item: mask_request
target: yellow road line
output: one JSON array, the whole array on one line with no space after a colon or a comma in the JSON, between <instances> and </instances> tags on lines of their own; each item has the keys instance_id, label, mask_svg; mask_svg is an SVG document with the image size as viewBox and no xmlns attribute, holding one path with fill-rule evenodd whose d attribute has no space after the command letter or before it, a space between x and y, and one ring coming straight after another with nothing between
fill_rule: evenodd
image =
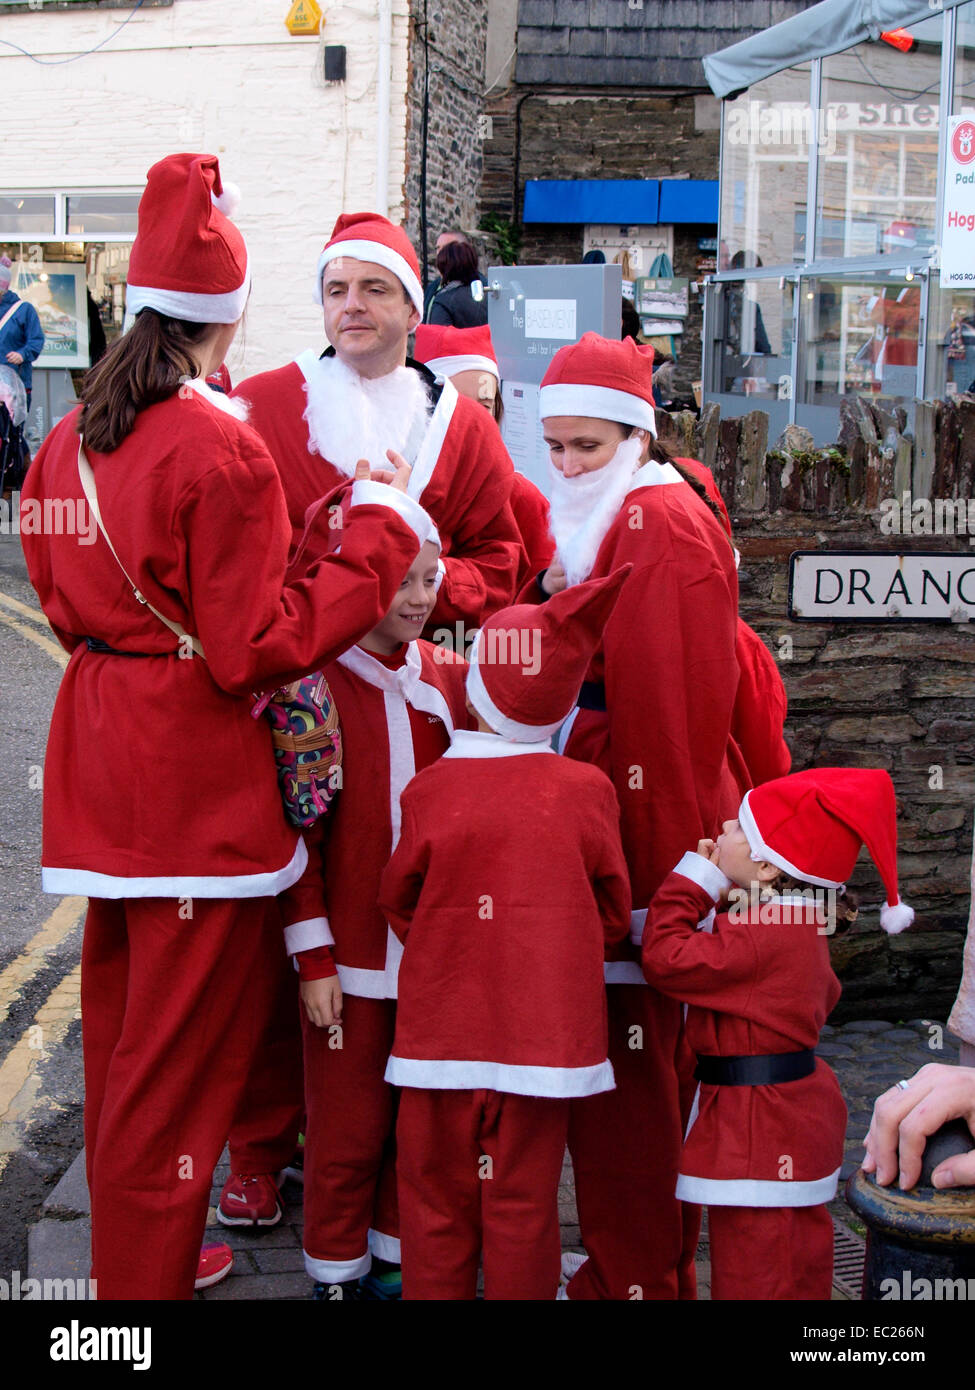
<instances>
[{"instance_id":1,"label":"yellow road line","mask_svg":"<svg viewBox=\"0 0 975 1390\"><path fill-rule=\"evenodd\" d=\"M21 616L38 623L46 629L49 628L48 620L41 610L25 604L0 591L0 604L10 609Z\"/></svg>"},{"instance_id":2,"label":"yellow road line","mask_svg":"<svg viewBox=\"0 0 975 1390\"><path fill-rule=\"evenodd\" d=\"M36 1014L34 1022L28 1027L0 1065L0 1154L10 1153L22 1146L24 1130L40 1095L41 1081L39 1064L48 1059L63 1041L72 1022L80 1016L80 983L81 969L80 964L56 985Z\"/></svg>"},{"instance_id":3,"label":"yellow road line","mask_svg":"<svg viewBox=\"0 0 975 1390\"><path fill-rule=\"evenodd\" d=\"M11 617L5 613L0 612L0 621L29 640L33 642L52 657L63 669L68 665L68 655L56 640L36 631Z\"/></svg>"},{"instance_id":4,"label":"yellow road line","mask_svg":"<svg viewBox=\"0 0 975 1390\"><path fill-rule=\"evenodd\" d=\"M19 956L0 972L0 1023L8 1016L12 1004L19 995L23 986L49 964L48 954L74 930L86 909L87 899L75 895L61 900L42 927L27 944Z\"/></svg>"}]
</instances>

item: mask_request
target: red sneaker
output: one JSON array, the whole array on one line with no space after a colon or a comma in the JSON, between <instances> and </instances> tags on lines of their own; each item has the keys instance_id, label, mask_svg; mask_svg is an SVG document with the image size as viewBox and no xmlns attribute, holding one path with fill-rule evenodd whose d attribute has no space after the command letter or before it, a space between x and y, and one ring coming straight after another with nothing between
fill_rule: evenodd
<instances>
[{"instance_id":1,"label":"red sneaker","mask_svg":"<svg viewBox=\"0 0 975 1390\"><path fill-rule=\"evenodd\" d=\"M282 1219L283 1211L276 1182L270 1174L247 1177L231 1174L222 1190L216 1214L219 1221L227 1226L272 1227Z\"/></svg>"},{"instance_id":2,"label":"red sneaker","mask_svg":"<svg viewBox=\"0 0 975 1390\"><path fill-rule=\"evenodd\" d=\"M204 1245L201 1249L194 1289L199 1290L217 1284L229 1275L233 1267L234 1260L232 1251L228 1245L220 1243Z\"/></svg>"}]
</instances>

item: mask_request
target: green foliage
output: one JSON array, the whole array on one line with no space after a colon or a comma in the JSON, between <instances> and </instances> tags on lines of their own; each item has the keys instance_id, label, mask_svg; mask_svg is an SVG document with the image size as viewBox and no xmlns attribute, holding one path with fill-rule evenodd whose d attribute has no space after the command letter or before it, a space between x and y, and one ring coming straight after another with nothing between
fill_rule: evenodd
<instances>
[{"instance_id":1,"label":"green foliage","mask_svg":"<svg viewBox=\"0 0 975 1390\"><path fill-rule=\"evenodd\" d=\"M483 216L479 224L480 230L487 232L494 240L499 258L504 265L517 264L523 240L522 230L519 224L508 220L496 213L490 213Z\"/></svg>"},{"instance_id":2,"label":"green foliage","mask_svg":"<svg viewBox=\"0 0 975 1390\"><path fill-rule=\"evenodd\" d=\"M840 447L835 445L819 449L794 451L775 449L769 450L766 455L766 463L779 463L784 468L791 464L799 469L800 474L804 475L821 463L826 463L830 472L845 477L850 476L850 463L845 451Z\"/></svg>"}]
</instances>

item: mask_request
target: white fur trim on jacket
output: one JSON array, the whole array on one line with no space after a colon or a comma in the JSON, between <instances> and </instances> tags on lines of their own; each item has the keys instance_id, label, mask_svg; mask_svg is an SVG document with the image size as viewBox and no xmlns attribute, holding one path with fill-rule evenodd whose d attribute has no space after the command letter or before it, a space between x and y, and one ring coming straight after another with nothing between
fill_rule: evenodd
<instances>
[{"instance_id":1,"label":"white fur trim on jacket","mask_svg":"<svg viewBox=\"0 0 975 1390\"><path fill-rule=\"evenodd\" d=\"M647 429L655 439L657 434L654 407L642 397L612 388L588 384L560 383L541 387L539 394L539 415L542 420L556 416L588 417L612 421Z\"/></svg>"},{"instance_id":2,"label":"white fur trim on jacket","mask_svg":"<svg viewBox=\"0 0 975 1390\"><path fill-rule=\"evenodd\" d=\"M291 861L279 870L236 876L182 876L124 877L76 868L42 866L42 891L59 895L75 895L113 899L150 897L173 898L189 897L238 899L278 895L294 884L301 876L307 864L307 849L303 838L299 837Z\"/></svg>"},{"instance_id":3,"label":"white fur trim on jacket","mask_svg":"<svg viewBox=\"0 0 975 1390\"><path fill-rule=\"evenodd\" d=\"M287 925L284 929L285 946L288 955L293 955L301 951L318 948L324 945L331 946L335 944L333 935L327 917L308 919Z\"/></svg>"},{"instance_id":4,"label":"white fur trim on jacket","mask_svg":"<svg viewBox=\"0 0 975 1390\"><path fill-rule=\"evenodd\" d=\"M436 469L459 396L452 382L446 380L444 384L437 404L422 440L413 465L408 485L408 496L420 500Z\"/></svg>"},{"instance_id":5,"label":"white fur trim on jacket","mask_svg":"<svg viewBox=\"0 0 975 1390\"><path fill-rule=\"evenodd\" d=\"M818 1180L804 1181L789 1181L748 1179L723 1179L705 1178L679 1174L674 1195L680 1200L705 1205L791 1208L813 1206L832 1200L836 1195L840 1168L831 1174Z\"/></svg>"},{"instance_id":6,"label":"white fur trim on jacket","mask_svg":"<svg viewBox=\"0 0 975 1390\"><path fill-rule=\"evenodd\" d=\"M589 1067L571 1068L509 1064L487 1061L461 1060L424 1060L399 1057L394 1054L389 1057L384 1080L393 1085L439 1090L487 1089L514 1094L554 1098L585 1096L615 1089L615 1082L611 1063L607 1060Z\"/></svg>"},{"instance_id":7,"label":"white fur trim on jacket","mask_svg":"<svg viewBox=\"0 0 975 1390\"><path fill-rule=\"evenodd\" d=\"M441 757L454 759L473 758L477 759L500 758L522 755L555 753L547 738L536 742L513 742L497 734L466 730L457 730L452 734L451 745Z\"/></svg>"},{"instance_id":8,"label":"white fur trim on jacket","mask_svg":"<svg viewBox=\"0 0 975 1390\"><path fill-rule=\"evenodd\" d=\"M347 257L355 260L379 265L393 273L402 283L415 307L422 317L424 309L424 296L420 282L405 259L395 251L379 242L351 239L338 242L324 249L317 261L317 303L323 304L323 275L326 265L330 262Z\"/></svg>"},{"instance_id":9,"label":"white fur trim on jacket","mask_svg":"<svg viewBox=\"0 0 975 1390\"><path fill-rule=\"evenodd\" d=\"M695 852L687 851L672 871L685 877L693 882L709 895L714 903L718 903L723 896L731 889L732 882L720 869L717 865Z\"/></svg>"}]
</instances>

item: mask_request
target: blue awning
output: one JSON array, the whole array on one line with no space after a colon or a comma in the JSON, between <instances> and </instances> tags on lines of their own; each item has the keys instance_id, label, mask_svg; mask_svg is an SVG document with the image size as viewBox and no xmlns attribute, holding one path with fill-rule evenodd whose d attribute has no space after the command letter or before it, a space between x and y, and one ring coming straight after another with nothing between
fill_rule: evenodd
<instances>
[{"instance_id":1,"label":"blue awning","mask_svg":"<svg viewBox=\"0 0 975 1390\"><path fill-rule=\"evenodd\" d=\"M523 221L528 222L583 224L654 225L681 222L716 224L718 216L718 180L528 180L525 186Z\"/></svg>"}]
</instances>

